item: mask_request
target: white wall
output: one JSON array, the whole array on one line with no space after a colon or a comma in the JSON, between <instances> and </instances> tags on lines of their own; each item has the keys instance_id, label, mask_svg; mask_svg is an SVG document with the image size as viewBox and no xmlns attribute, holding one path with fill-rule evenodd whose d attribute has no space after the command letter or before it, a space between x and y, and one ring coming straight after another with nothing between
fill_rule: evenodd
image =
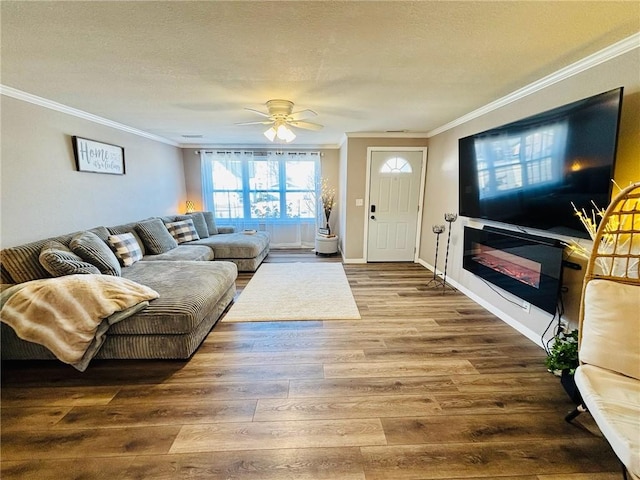
<instances>
[{"instance_id":1,"label":"white wall","mask_svg":"<svg viewBox=\"0 0 640 480\"><path fill-rule=\"evenodd\" d=\"M6 96L0 96L1 118L1 217L0 244L3 248L56 235L90 228L100 225L108 226L154 216L175 213L179 205L184 205L185 195L184 173L180 149ZM125 147L126 175L114 175L80 172L76 170L71 139L74 135Z\"/></svg>"},{"instance_id":2,"label":"white wall","mask_svg":"<svg viewBox=\"0 0 640 480\"><path fill-rule=\"evenodd\" d=\"M637 49L610 60L487 114L430 138L429 143L429 155L420 258L425 264L432 265L434 260L435 236L431 230L433 224L444 223L443 213L458 211L458 139L476 133L543 111L624 85L623 105L615 179L624 187L631 181L640 181L640 76L640 57ZM550 315L533 307L528 315L519 307L502 298L480 279L462 268L463 240L463 227L472 221L462 218L453 224L447 276L466 293L479 301L533 339L538 339L551 319ZM569 289L565 296L566 319L573 323L577 320L582 273L565 268L565 286ZM438 269L443 269L443 238L446 244L446 236L441 239ZM512 297L517 303L523 301Z\"/></svg>"}]
</instances>

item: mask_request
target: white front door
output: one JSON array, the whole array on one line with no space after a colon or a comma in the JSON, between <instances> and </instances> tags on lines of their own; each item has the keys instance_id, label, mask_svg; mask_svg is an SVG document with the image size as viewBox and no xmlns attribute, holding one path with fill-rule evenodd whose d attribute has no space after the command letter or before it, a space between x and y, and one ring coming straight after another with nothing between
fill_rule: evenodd
<instances>
[{"instance_id":1,"label":"white front door","mask_svg":"<svg viewBox=\"0 0 640 480\"><path fill-rule=\"evenodd\" d=\"M367 248L367 261L376 262L413 261L415 257L417 226L420 213L420 191L424 151L375 151L371 151Z\"/></svg>"}]
</instances>

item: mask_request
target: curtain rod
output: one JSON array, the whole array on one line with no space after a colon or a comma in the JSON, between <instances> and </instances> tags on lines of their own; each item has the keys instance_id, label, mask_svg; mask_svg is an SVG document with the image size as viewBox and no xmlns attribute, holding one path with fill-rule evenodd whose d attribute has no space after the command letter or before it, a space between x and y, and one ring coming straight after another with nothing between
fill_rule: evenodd
<instances>
[{"instance_id":1,"label":"curtain rod","mask_svg":"<svg viewBox=\"0 0 640 480\"><path fill-rule=\"evenodd\" d=\"M271 150L246 150L242 151L234 150L220 150L216 151L210 150L195 150L193 154L199 155L202 153L207 153L211 154L218 153L234 153L241 154L239 153L263 154L274 153L277 155L317 155L321 156L325 155L321 152L313 151L289 151L287 152Z\"/></svg>"}]
</instances>

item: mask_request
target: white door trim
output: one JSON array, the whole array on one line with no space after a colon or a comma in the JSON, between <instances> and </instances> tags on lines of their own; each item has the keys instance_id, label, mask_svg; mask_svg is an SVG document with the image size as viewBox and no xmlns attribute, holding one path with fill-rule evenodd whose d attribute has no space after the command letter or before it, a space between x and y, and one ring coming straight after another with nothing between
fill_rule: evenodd
<instances>
[{"instance_id":1,"label":"white door trim","mask_svg":"<svg viewBox=\"0 0 640 480\"><path fill-rule=\"evenodd\" d=\"M423 210L426 180L427 154L427 147L404 147L400 146L392 147L385 146L383 147L367 147L366 177L365 182L365 197L364 220L363 251L363 256L365 263L368 262L368 244L369 226L370 184L372 153L375 151L394 151L401 152L406 151L410 152L421 151L422 153L419 204L417 215L417 224L414 253L414 263L417 263L419 258L419 248L421 236Z\"/></svg>"}]
</instances>

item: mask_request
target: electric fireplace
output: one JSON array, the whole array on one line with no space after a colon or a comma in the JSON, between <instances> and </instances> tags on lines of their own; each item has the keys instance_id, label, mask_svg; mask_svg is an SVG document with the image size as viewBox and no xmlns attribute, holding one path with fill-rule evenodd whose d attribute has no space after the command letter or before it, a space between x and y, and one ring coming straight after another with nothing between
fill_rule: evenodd
<instances>
[{"instance_id":1,"label":"electric fireplace","mask_svg":"<svg viewBox=\"0 0 640 480\"><path fill-rule=\"evenodd\" d=\"M465 226L464 233L464 245L463 268L504 290L551 314L555 313L562 280L563 245L558 241L522 233L485 226L483 230Z\"/></svg>"}]
</instances>

